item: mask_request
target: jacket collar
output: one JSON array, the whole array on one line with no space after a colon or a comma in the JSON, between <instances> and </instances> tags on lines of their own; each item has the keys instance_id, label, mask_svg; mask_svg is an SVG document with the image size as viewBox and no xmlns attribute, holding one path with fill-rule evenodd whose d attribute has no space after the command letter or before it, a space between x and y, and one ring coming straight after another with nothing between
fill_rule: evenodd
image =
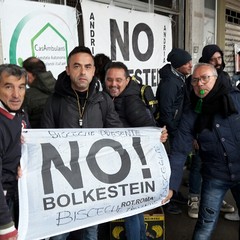
<instances>
[{"instance_id":1,"label":"jacket collar","mask_svg":"<svg viewBox=\"0 0 240 240\"><path fill-rule=\"evenodd\" d=\"M16 113L10 112L3 106L2 102L0 102L0 114L4 115L6 117L11 120L13 119Z\"/></svg>"}]
</instances>

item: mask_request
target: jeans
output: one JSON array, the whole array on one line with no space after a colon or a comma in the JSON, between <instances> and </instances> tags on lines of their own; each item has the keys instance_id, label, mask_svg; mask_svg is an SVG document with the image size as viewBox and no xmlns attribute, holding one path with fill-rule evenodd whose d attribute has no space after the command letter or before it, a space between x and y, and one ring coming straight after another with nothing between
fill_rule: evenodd
<instances>
[{"instance_id":1,"label":"jeans","mask_svg":"<svg viewBox=\"0 0 240 240\"><path fill-rule=\"evenodd\" d=\"M96 226L93 226L78 230L68 233L66 233L52 237L51 236L50 240L66 240L68 236L69 236L71 240L71 235L73 239L84 240L97 240L98 238L98 225L94 225Z\"/></svg>"},{"instance_id":2,"label":"jeans","mask_svg":"<svg viewBox=\"0 0 240 240\"><path fill-rule=\"evenodd\" d=\"M64 233L59 235L51 237L50 238L49 240L66 240L69 234L70 233Z\"/></svg>"},{"instance_id":3,"label":"jeans","mask_svg":"<svg viewBox=\"0 0 240 240\"><path fill-rule=\"evenodd\" d=\"M202 177L201 174L201 165L202 165L200 157L198 152L197 150L193 156L192 154L192 159L191 164L189 176L189 195L192 196L200 196L201 188Z\"/></svg>"},{"instance_id":4,"label":"jeans","mask_svg":"<svg viewBox=\"0 0 240 240\"><path fill-rule=\"evenodd\" d=\"M144 221L144 217L143 213L141 213L136 215L128 217L124 219L125 223L126 235L127 240L137 240L135 239L141 240L145 240L147 239L146 234L146 229Z\"/></svg>"},{"instance_id":5,"label":"jeans","mask_svg":"<svg viewBox=\"0 0 240 240\"><path fill-rule=\"evenodd\" d=\"M201 195L198 219L194 231L192 240L210 240L213 232L216 226L218 219L220 210L224 196L230 188L239 210L240 208L240 182L234 182L204 177L202 184ZM240 232L240 226L239 229Z\"/></svg>"}]
</instances>

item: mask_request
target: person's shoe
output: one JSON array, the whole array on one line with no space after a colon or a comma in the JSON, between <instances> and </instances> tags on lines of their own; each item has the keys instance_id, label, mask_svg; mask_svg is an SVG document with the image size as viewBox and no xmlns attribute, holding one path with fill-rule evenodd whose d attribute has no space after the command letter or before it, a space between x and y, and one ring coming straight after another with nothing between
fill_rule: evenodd
<instances>
[{"instance_id":1,"label":"person's shoe","mask_svg":"<svg viewBox=\"0 0 240 240\"><path fill-rule=\"evenodd\" d=\"M166 213L177 215L182 213L182 210L174 203L170 201L167 205L166 203L164 210L165 208L165 212L168 212Z\"/></svg>"},{"instance_id":2,"label":"person's shoe","mask_svg":"<svg viewBox=\"0 0 240 240\"><path fill-rule=\"evenodd\" d=\"M233 213L235 211L234 207L223 200L222 205L220 210L223 212L228 213Z\"/></svg>"},{"instance_id":3,"label":"person's shoe","mask_svg":"<svg viewBox=\"0 0 240 240\"><path fill-rule=\"evenodd\" d=\"M188 199L184 197L181 193L182 192L176 192L178 193L174 193L172 199L171 197L171 201L177 203L185 205L187 205L188 201Z\"/></svg>"},{"instance_id":4,"label":"person's shoe","mask_svg":"<svg viewBox=\"0 0 240 240\"><path fill-rule=\"evenodd\" d=\"M226 213L224 216L225 219L232 221L240 221L240 216L239 218L238 210L234 211L236 212L230 213Z\"/></svg>"},{"instance_id":5,"label":"person's shoe","mask_svg":"<svg viewBox=\"0 0 240 240\"><path fill-rule=\"evenodd\" d=\"M199 199L196 195L196 197L190 197L188 201L188 216L192 218L198 218L199 206Z\"/></svg>"}]
</instances>

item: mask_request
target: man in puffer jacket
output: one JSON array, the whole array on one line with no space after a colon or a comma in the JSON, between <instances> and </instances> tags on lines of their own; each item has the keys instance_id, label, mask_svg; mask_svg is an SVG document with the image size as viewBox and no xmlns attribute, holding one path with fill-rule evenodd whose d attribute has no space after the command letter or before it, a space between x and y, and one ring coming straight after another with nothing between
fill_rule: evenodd
<instances>
[{"instance_id":1,"label":"man in puffer jacket","mask_svg":"<svg viewBox=\"0 0 240 240\"><path fill-rule=\"evenodd\" d=\"M198 220L195 227L193 238L195 240L209 240L216 226L220 210L225 193L230 189L236 202L238 208L240 208L240 163L239 159L240 153L240 94L239 90L225 84L222 79L217 79L217 72L213 65L204 63L200 63L195 66L191 81L194 90L190 94L190 103L184 110L178 130L173 143L173 147L170 156L171 173L170 184L170 190L178 191L182 178L183 171L182 170L188 154L191 150L191 145L194 138L196 138L199 146L199 152L202 162L202 186Z\"/></svg>"},{"instance_id":2,"label":"man in puffer jacket","mask_svg":"<svg viewBox=\"0 0 240 240\"><path fill-rule=\"evenodd\" d=\"M30 123L32 128L40 128L41 116L47 100L50 95L54 92L54 88L56 81L51 72L52 71L47 71L44 62L39 59L35 57L28 57L23 63L23 67L27 70L28 74L28 85L29 87L26 92L26 96L24 102L24 108L28 114Z\"/></svg>"},{"instance_id":3,"label":"man in puffer jacket","mask_svg":"<svg viewBox=\"0 0 240 240\"><path fill-rule=\"evenodd\" d=\"M122 127L122 124L115 110L114 105L110 97L105 92L99 92L96 79L94 77L95 68L94 63L94 59L89 48L83 46L75 47L75 48L69 53L66 70L59 75L55 87L55 93L49 98L43 113L43 115L41 123L43 128L113 128ZM70 233L71 239L88 240L97 240L98 226L93 226ZM57 236L51 237L52 240L64 240L68 237L69 233L65 233Z\"/></svg>"},{"instance_id":4,"label":"man in puffer jacket","mask_svg":"<svg viewBox=\"0 0 240 240\"><path fill-rule=\"evenodd\" d=\"M173 48L169 54L168 53L167 60L171 63L169 63L164 66L159 71L160 77L161 79L157 89L156 97L158 101L159 113L159 126L164 126L165 124L169 134L169 140L165 146L168 153L170 153L172 144L181 118L182 112L183 107L186 96L186 77L191 74L192 66L192 58L190 54L186 51L182 49L178 48ZM181 210L175 202L185 204L187 204L187 199L184 198L180 192L174 193L174 195L170 202L165 207L165 211L171 214L181 214Z\"/></svg>"},{"instance_id":5,"label":"man in puffer jacket","mask_svg":"<svg viewBox=\"0 0 240 240\"><path fill-rule=\"evenodd\" d=\"M186 85L185 81L187 76L191 74L192 66L192 58L190 54L186 51L182 49L177 48L173 48L166 59L170 62L164 66L159 70L160 78L161 79L157 89L156 97L158 101L159 111L159 125L161 126L166 125L169 135L170 145L171 145L179 123L181 117L186 90Z\"/></svg>"},{"instance_id":6,"label":"man in puffer jacket","mask_svg":"<svg viewBox=\"0 0 240 240\"><path fill-rule=\"evenodd\" d=\"M121 62L113 62L107 65L104 88L105 87L106 92L112 97L116 110L119 115L120 119L125 127L139 127L156 126L156 124L153 115L142 100L140 96L140 88L137 82L131 79L126 65ZM125 218L125 222L126 236L127 240L146 240L146 228L144 222L144 217L143 212L139 214L135 215ZM166 129L162 133L161 140L162 142L166 141L167 136Z\"/></svg>"}]
</instances>

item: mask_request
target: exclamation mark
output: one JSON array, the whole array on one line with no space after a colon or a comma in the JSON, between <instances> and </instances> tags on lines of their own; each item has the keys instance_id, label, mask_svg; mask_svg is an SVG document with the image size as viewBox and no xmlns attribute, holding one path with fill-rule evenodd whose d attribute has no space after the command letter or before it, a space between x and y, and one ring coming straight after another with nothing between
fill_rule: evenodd
<instances>
[{"instance_id":1,"label":"exclamation mark","mask_svg":"<svg viewBox=\"0 0 240 240\"><path fill-rule=\"evenodd\" d=\"M144 153L142 147L140 143L140 137L133 137L133 146L138 155L143 166L146 166L147 164ZM147 178L151 178L151 173L149 168L143 168L142 170L143 178L145 179Z\"/></svg>"}]
</instances>

